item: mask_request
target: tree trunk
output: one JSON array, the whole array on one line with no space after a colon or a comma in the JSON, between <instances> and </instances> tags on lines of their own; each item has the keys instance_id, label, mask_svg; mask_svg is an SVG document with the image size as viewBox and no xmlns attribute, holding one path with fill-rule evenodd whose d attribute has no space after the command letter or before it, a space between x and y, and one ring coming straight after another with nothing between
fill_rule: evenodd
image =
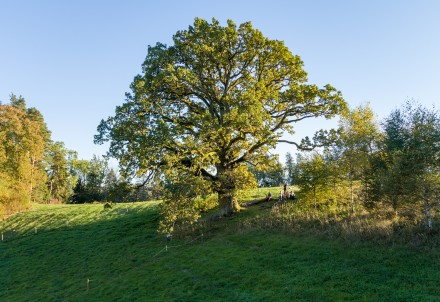
<instances>
[{"instance_id":1,"label":"tree trunk","mask_svg":"<svg viewBox=\"0 0 440 302\"><path fill-rule=\"evenodd\" d=\"M29 201L29 205L32 201L33 193L33 178L35 163L35 161L32 156L31 158L32 166L31 165L30 180L30 184Z\"/></svg>"},{"instance_id":2,"label":"tree trunk","mask_svg":"<svg viewBox=\"0 0 440 302\"><path fill-rule=\"evenodd\" d=\"M353 188L353 176L352 167L350 166L349 178L350 184L350 188L351 204L351 212L354 213L355 209L354 195Z\"/></svg>"},{"instance_id":3,"label":"tree trunk","mask_svg":"<svg viewBox=\"0 0 440 302\"><path fill-rule=\"evenodd\" d=\"M316 186L313 187L314 202L314 208L316 212L317 209L317 203L316 190Z\"/></svg>"},{"instance_id":4,"label":"tree trunk","mask_svg":"<svg viewBox=\"0 0 440 302\"><path fill-rule=\"evenodd\" d=\"M428 193L428 188L425 187L424 190L423 194L424 202L425 212L427 223L427 227L429 231L432 231L432 227L431 210L431 206L429 202Z\"/></svg>"},{"instance_id":5,"label":"tree trunk","mask_svg":"<svg viewBox=\"0 0 440 302\"><path fill-rule=\"evenodd\" d=\"M50 185L49 198L48 203L50 203L50 201L52 198L53 181L53 179L50 180Z\"/></svg>"},{"instance_id":6,"label":"tree trunk","mask_svg":"<svg viewBox=\"0 0 440 302\"><path fill-rule=\"evenodd\" d=\"M237 201L236 193L236 189L234 177L232 175L231 170L223 169L218 169L222 172L220 172L219 181L219 187L217 191L218 195L219 209L219 216L231 216L235 212L239 212L241 208Z\"/></svg>"},{"instance_id":7,"label":"tree trunk","mask_svg":"<svg viewBox=\"0 0 440 302\"><path fill-rule=\"evenodd\" d=\"M218 201L219 199L219 215L222 216L230 216L235 212L237 212L241 209L233 192L224 193L219 192Z\"/></svg>"}]
</instances>

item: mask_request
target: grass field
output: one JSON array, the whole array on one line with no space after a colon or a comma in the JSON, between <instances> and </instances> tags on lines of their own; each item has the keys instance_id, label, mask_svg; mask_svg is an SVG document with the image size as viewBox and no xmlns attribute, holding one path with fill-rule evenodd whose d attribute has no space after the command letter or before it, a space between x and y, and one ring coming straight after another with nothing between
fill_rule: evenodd
<instances>
[{"instance_id":1,"label":"grass field","mask_svg":"<svg viewBox=\"0 0 440 302\"><path fill-rule=\"evenodd\" d=\"M257 205L229 218L214 222L193 234L167 242L164 237L156 232L158 221L158 202L118 204L105 212L102 205L36 205L33 210L16 215L3 222L1 226L3 240L0 244L0 301L436 301L440 300L440 257L436 249L415 249L400 245L380 245L369 243L353 243L299 232L291 233L272 228L240 229L245 220L270 214L271 209ZM251 199L265 192L251 192L247 198Z\"/></svg>"}]
</instances>

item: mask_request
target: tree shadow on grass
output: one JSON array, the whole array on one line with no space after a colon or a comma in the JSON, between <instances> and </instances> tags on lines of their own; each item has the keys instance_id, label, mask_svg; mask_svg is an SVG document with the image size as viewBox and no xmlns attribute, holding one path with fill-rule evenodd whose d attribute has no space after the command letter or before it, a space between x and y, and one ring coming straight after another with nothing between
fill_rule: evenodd
<instances>
[{"instance_id":1,"label":"tree shadow on grass","mask_svg":"<svg viewBox=\"0 0 440 302\"><path fill-rule=\"evenodd\" d=\"M33 212L23 213L12 218L3 224L2 231L4 239L0 244L0 253L2 257L0 264L0 297L13 301L33 299L42 301L80 299L86 289L86 282L89 278L89 289L95 285L102 284L111 285L121 275L126 274L129 270L136 269L134 264L146 261L165 246L165 239L156 232L159 219L159 213L156 206L146 207L131 208L128 212L117 212L117 208L112 211L101 212L97 207L90 215L97 219L92 222L88 222L89 217L77 223L66 224L64 220L68 217L68 211L62 211L56 215L42 211L40 217ZM80 212L72 211L71 215L79 215ZM26 221L26 215L33 219Z\"/></svg>"}]
</instances>

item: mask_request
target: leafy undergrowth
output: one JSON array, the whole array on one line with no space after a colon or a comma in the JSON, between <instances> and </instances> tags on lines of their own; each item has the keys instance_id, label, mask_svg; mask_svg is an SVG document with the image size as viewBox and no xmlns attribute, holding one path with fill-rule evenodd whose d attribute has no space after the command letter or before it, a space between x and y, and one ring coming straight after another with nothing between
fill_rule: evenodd
<instances>
[{"instance_id":1,"label":"leafy undergrowth","mask_svg":"<svg viewBox=\"0 0 440 302\"><path fill-rule=\"evenodd\" d=\"M290 232L272 227L246 227L246 221L265 221L274 213L268 204L254 206L232 217L213 222L168 243L156 230L158 223L158 202L119 204L104 212L103 205L38 205L31 211L16 215L3 222L1 229L3 240L0 244L0 301L435 301L440 297L438 282L440 275L439 254L434 250L411 249L403 245L354 244L308 233Z\"/></svg>"}]
</instances>

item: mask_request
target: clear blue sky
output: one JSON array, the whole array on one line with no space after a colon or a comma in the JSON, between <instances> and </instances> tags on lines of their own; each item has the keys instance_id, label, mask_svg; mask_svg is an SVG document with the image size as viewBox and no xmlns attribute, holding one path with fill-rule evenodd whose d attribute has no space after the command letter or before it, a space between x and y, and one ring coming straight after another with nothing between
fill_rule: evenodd
<instances>
[{"instance_id":1,"label":"clear blue sky","mask_svg":"<svg viewBox=\"0 0 440 302\"><path fill-rule=\"evenodd\" d=\"M224 24L230 18L238 24L248 20L267 37L284 41L291 51L302 58L311 83L322 85L329 83L341 91L352 108L368 101L380 119L409 99L414 99L427 106L440 105L440 16L440 1L287 1L228 0L218 1L81 1L39 1L1 0L0 5L0 101L8 103L10 93L24 96L29 107L37 107L42 113L55 141L63 141L68 148L78 151L80 158L90 159L93 154L103 155L108 147L93 145L93 136L100 120L114 114L115 107L124 101L124 95L135 75L141 72L141 65L147 53L147 46L158 42L171 43L172 34L191 25L196 16L209 20L214 17ZM296 125L298 136L310 135L319 128L331 125L316 120ZM296 152L290 145L276 148L283 163L285 151Z\"/></svg>"}]
</instances>

